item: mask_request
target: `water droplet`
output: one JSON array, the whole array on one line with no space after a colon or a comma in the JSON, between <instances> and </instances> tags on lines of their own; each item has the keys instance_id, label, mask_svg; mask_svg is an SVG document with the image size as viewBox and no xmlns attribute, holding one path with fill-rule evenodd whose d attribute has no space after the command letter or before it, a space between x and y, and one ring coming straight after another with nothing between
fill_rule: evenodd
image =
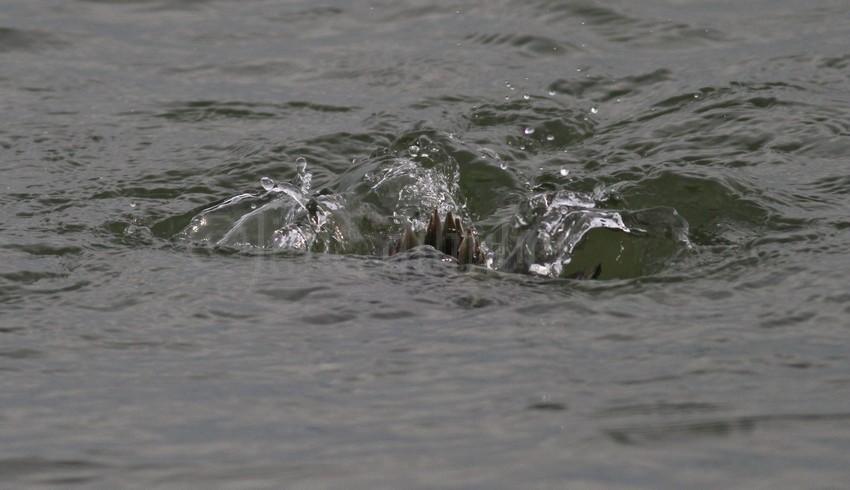
<instances>
[{"instance_id":1,"label":"water droplet","mask_svg":"<svg viewBox=\"0 0 850 490\"><path fill-rule=\"evenodd\" d=\"M598 113L598 108L595 107L591 107L590 111L593 115L594 114Z\"/></svg>"},{"instance_id":2,"label":"water droplet","mask_svg":"<svg viewBox=\"0 0 850 490\"><path fill-rule=\"evenodd\" d=\"M302 157L298 157L295 161L297 173L304 173L306 170L307 162L306 158Z\"/></svg>"},{"instance_id":3,"label":"water droplet","mask_svg":"<svg viewBox=\"0 0 850 490\"><path fill-rule=\"evenodd\" d=\"M503 161L500 162L500 167L502 170L506 170L508 167L508 166L507 162Z\"/></svg>"},{"instance_id":4,"label":"water droplet","mask_svg":"<svg viewBox=\"0 0 850 490\"><path fill-rule=\"evenodd\" d=\"M549 96L554 96L556 95L556 91L555 90L551 90L548 92Z\"/></svg>"},{"instance_id":5,"label":"water droplet","mask_svg":"<svg viewBox=\"0 0 850 490\"><path fill-rule=\"evenodd\" d=\"M134 208L138 205L137 204L135 201L131 201L129 206Z\"/></svg>"},{"instance_id":6,"label":"water droplet","mask_svg":"<svg viewBox=\"0 0 850 490\"><path fill-rule=\"evenodd\" d=\"M554 141L555 138L553 134L552 136L551 134L546 136L546 140L552 142L550 141Z\"/></svg>"},{"instance_id":7,"label":"water droplet","mask_svg":"<svg viewBox=\"0 0 850 490\"><path fill-rule=\"evenodd\" d=\"M408 149L409 153L411 156L415 156L419 153L420 149L420 147L416 145L411 145Z\"/></svg>"},{"instance_id":8,"label":"water droplet","mask_svg":"<svg viewBox=\"0 0 850 490\"><path fill-rule=\"evenodd\" d=\"M694 94L694 98L699 98L699 94Z\"/></svg>"},{"instance_id":9,"label":"water droplet","mask_svg":"<svg viewBox=\"0 0 850 490\"><path fill-rule=\"evenodd\" d=\"M569 175L569 170L565 167L561 167L559 171L560 175L565 177Z\"/></svg>"},{"instance_id":10,"label":"water droplet","mask_svg":"<svg viewBox=\"0 0 850 490\"><path fill-rule=\"evenodd\" d=\"M524 130L524 134L527 135L532 135L535 131L536 130L532 127L526 127Z\"/></svg>"},{"instance_id":11,"label":"water droplet","mask_svg":"<svg viewBox=\"0 0 850 490\"><path fill-rule=\"evenodd\" d=\"M270 191L275 187L275 183L271 178L264 176L265 177L261 177L260 182L265 191Z\"/></svg>"},{"instance_id":12,"label":"water droplet","mask_svg":"<svg viewBox=\"0 0 850 490\"><path fill-rule=\"evenodd\" d=\"M257 208L257 204L255 203L251 203L250 208L253 210Z\"/></svg>"},{"instance_id":13,"label":"water droplet","mask_svg":"<svg viewBox=\"0 0 850 490\"><path fill-rule=\"evenodd\" d=\"M529 94L524 94L523 97L525 100L530 100L530 98L531 98Z\"/></svg>"},{"instance_id":14,"label":"water droplet","mask_svg":"<svg viewBox=\"0 0 850 490\"><path fill-rule=\"evenodd\" d=\"M489 148L488 148L483 147L478 149L478 152L483 156L494 159L499 159L499 157L498 153L493 150Z\"/></svg>"}]
</instances>

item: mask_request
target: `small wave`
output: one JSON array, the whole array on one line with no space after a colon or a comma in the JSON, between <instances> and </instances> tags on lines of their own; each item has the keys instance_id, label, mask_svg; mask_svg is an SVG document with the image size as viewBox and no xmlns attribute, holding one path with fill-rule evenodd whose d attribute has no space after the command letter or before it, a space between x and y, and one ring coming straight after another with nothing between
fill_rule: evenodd
<instances>
[{"instance_id":1,"label":"small wave","mask_svg":"<svg viewBox=\"0 0 850 490\"><path fill-rule=\"evenodd\" d=\"M220 119L241 119L248 120L271 119L283 119L301 111L312 111L324 113L334 113L349 112L357 108L326 105L303 101L295 101L283 104L261 104L237 101L225 102L206 100L172 103L168 110L157 115L162 118L178 122L199 122Z\"/></svg>"},{"instance_id":2,"label":"small wave","mask_svg":"<svg viewBox=\"0 0 850 490\"><path fill-rule=\"evenodd\" d=\"M559 56L580 51L579 47L575 45L558 41L550 37L539 35L525 35L494 33L474 33L466 36L463 41L483 45L503 45L511 47L519 51L538 56Z\"/></svg>"},{"instance_id":3,"label":"small wave","mask_svg":"<svg viewBox=\"0 0 850 490\"><path fill-rule=\"evenodd\" d=\"M35 30L23 30L4 27L0 27L0 53L10 51L23 51L38 52L43 50L61 47L66 44L64 41L49 33Z\"/></svg>"}]
</instances>

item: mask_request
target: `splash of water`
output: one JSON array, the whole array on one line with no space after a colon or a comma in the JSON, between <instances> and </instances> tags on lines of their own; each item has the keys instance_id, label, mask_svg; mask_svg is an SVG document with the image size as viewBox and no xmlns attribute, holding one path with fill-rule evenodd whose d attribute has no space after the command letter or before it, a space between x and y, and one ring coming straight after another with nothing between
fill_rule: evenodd
<instances>
[{"instance_id":1,"label":"splash of water","mask_svg":"<svg viewBox=\"0 0 850 490\"><path fill-rule=\"evenodd\" d=\"M277 182L268 177L262 177L259 182L264 192L240 194L202 211L178 234L178 239L193 242L207 243L219 247L270 249L298 252L309 251L343 253L348 252L348 244L356 240L356 230L351 224L342 196L323 193L310 193L312 176L307 170L306 160L300 157L296 162L296 183Z\"/></svg>"},{"instance_id":2,"label":"splash of water","mask_svg":"<svg viewBox=\"0 0 850 490\"><path fill-rule=\"evenodd\" d=\"M296 160L296 175L292 182L277 182L266 176L259 181L263 192L240 194L200 212L178 236L186 241L208 243L215 246L299 252L387 254L389 246L409 231L424 233L428 218L436 208L441 215L451 212L465 223L470 222L460 190L460 166L448 153L423 136L413 144L405 144L397 154L377 156L352 169L354 177L341 192L312 192L312 178L305 159ZM584 274L602 263L603 277L629 277L655 272L689 245L687 223L671 208L625 211L600 208L598 203L608 202L609 192L600 187L590 194L562 189L542 192L529 186L515 211L512 228L505 233L492 232L481 241L484 265L489 268L547 277L571 277ZM498 163L502 160L491 150L482 147L475 152L487 161Z\"/></svg>"},{"instance_id":3,"label":"splash of water","mask_svg":"<svg viewBox=\"0 0 850 490\"><path fill-rule=\"evenodd\" d=\"M580 275L600 264L607 275L622 276L642 275L658 271L659 262L670 259L689 246L687 222L671 208L655 208L637 211L621 211L597 208L597 200L607 194L601 190L591 195L562 190L553 192L533 194L519 205L515 218L515 228L520 232L509 254L499 267L503 270L547 277L559 277ZM622 271L631 266L627 273ZM601 237L593 240L594 235Z\"/></svg>"}]
</instances>

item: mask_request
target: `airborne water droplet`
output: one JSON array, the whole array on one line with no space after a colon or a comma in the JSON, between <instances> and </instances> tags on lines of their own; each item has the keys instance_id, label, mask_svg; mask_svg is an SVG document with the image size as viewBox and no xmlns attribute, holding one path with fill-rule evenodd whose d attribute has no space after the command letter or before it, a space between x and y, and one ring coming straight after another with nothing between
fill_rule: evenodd
<instances>
[{"instance_id":1,"label":"airborne water droplet","mask_svg":"<svg viewBox=\"0 0 850 490\"><path fill-rule=\"evenodd\" d=\"M531 98L529 94L524 94L523 97L525 100L530 100L530 98Z\"/></svg>"},{"instance_id":2,"label":"airborne water droplet","mask_svg":"<svg viewBox=\"0 0 850 490\"><path fill-rule=\"evenodd\" d=\"M296 169L299 174L303 174L306 170L307 162L306 158L302 157L299 157L295 159Z\"/></svg>"},{"instance_id":3,"label":"airborne water droplet","mask_svg":"<svg viewBox=\"0 0 850 490\"><path fill-rule=\"evenodd\" d=\"M552 136L551 134L546 136L546 140L552 142L550 141L554 141L555 138L553 134Z\"/></svg>"},{"instance_id":4,"label":"airborne water droplet","mask_svg":"<svg viewBox=\"0 0 850 490\"><path fill-rule=\"evenodd\" d=\"M555 90L551 90L548 92L549 96L554 96L556 95L556 91Z\"/></svg>"},{"instance_id":5,"label":"airborne water droplet","mask_svg":"<svg viewBox=\"0 0 850 490\"><path fill-rule=\"evenodd\" d=\"M591 107L590 112L594 114L598 113L598 108L596 107Z\"/></svg>"},{"instance_id":6,"label":"airborne water droplet","mask_svg":"<svg viewBox=\"0 0 850 490\"><path fill-rule=\"evenodd\" d=\"M565 167L561 167L559 171L560 175L565 177L569 175L569 170Z\"/></svg>"},{"instance_id":7,"label":"airborne water droplet","mask_svg":"<svg viewBox=\"0 0 850 490\"><path fill-rule=\"evenodd\" d=\"M532 127L526 127L524 130L524 134L527 135L532 135L535 131L536 130Z\"/></svg>"},{"instance_id":8,"label":"airborne water droplet","mask_svg":"<svg viewBox=\"0 0 850 490\"><path fill-rule=\"evenodd\" d=\"M420 151L420 147L416 145L411 145L408 150L410 155L412 156L416 156Z\"/></svg>"},{"instance_id":9,"label":"airborne water droplet","mask_svg":"<svg viewBox=\"0 0 850 490\"><path fill-rule=\"evenodd\" d=\"M508 168L508 164L504 160L500 162L500 167L502 170L506 170Z\"/></svg>"},{"instance_id":10,"label":"airborne water droplet","mask_svg":"<svg viewBox=\"0 0 850 490\"><path fill-rule=\"evenodd\" d=\"M264 176L265 177L261 177L260 182L262 186L266 191L270 191L274 188L275 184L275 183L271 178Z\"/></svg>"}]
</instances>

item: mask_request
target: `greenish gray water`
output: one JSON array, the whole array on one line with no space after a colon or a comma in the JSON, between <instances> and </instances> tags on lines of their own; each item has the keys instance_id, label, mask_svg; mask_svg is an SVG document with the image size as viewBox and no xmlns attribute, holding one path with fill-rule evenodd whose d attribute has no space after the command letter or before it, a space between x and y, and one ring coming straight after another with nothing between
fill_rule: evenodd
<instances>
[{"instance_id":1,"label":"greenish gray water","mask_svg":"<svg viewBox=\"0 0 850 490\"><path fill-rule=\"evenodd\" d=\"M843 2L726 2L504 1L486 2L10 1L0 8L0 481L11 488L431 488L842 488L850 475L849 250L850 53L845 37L850 14ZM375 250L434 204L452 204L489 247L493 267L459 268L427 250L386 259ZM552 270L587 269L602 262L602 280L578 281L549 277ZM325 228L307 226L296 202L313 198L329 221ZM243 202L205 216L203 211L242 194ZM260 182L265 176L291 193L269 193ZM192 231L199 213L213 223Z\"/></svg>"}]
</instances>

